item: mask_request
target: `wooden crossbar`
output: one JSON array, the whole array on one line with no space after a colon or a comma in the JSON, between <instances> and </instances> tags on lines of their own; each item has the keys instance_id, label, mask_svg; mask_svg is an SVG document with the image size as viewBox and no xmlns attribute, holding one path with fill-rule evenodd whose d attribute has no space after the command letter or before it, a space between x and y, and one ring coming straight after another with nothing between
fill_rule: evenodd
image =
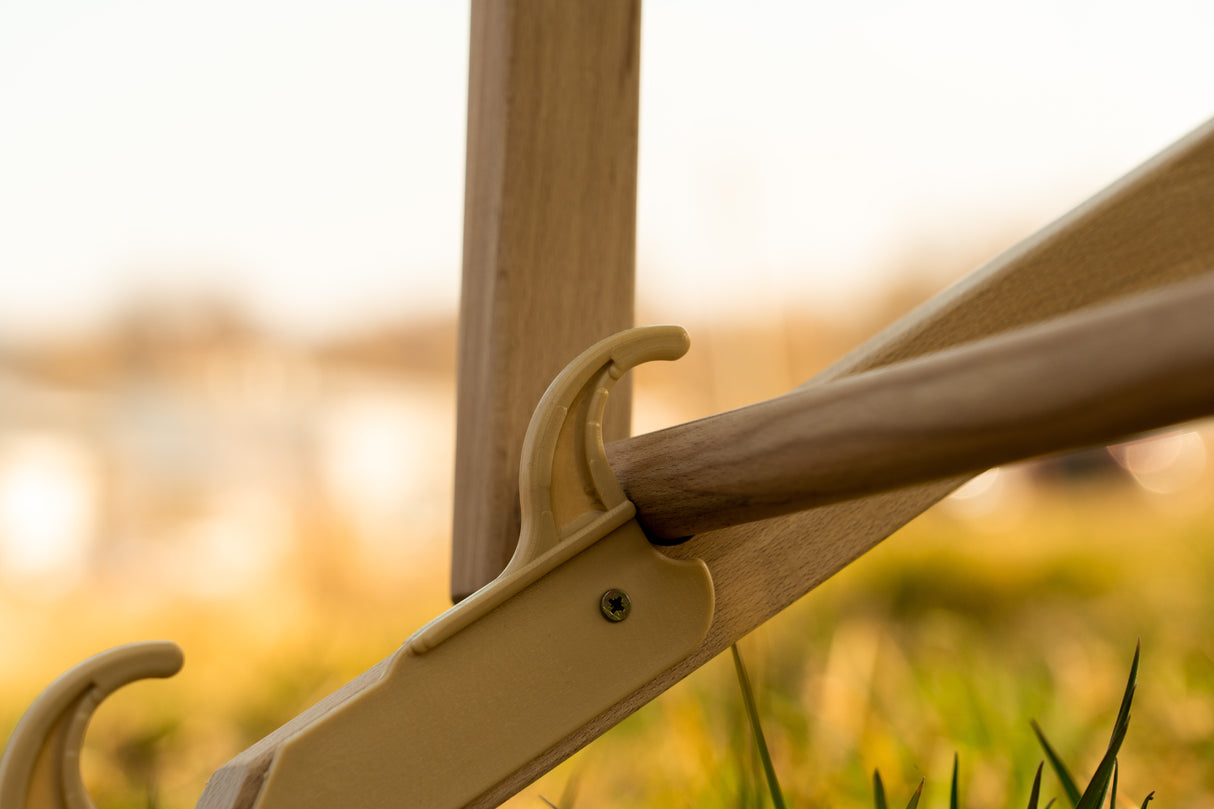
<instances>
[{"instance_id":1,"label":"wooden crossbar","mask_svg":"<svg viewBox=\"0 0 1214 809\"><path fill-rule=\"evenodd\" d=\"M982 470L1046 453L1110 444L1132 434L1214 413L1214 272L1194 281L798 391L785 396L614 444L609 459L651 540L672 542L706 531Z\"/></svg>"}]
</instances>

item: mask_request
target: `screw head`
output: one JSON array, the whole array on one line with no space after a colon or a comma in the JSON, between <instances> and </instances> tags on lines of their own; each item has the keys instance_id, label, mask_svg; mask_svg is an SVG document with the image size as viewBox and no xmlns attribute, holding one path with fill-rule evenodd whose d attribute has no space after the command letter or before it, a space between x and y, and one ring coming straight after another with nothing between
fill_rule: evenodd
<instances>
[{"instance_id":1,"label":"screw head","mask_svg":"<svg viewBox=\"0 0 1214 809\"><path fill-rule=\"evenodd\" d=\"M604 617L611 622L621 622L627 618L631 610L631 602L627 593L617 588L611 588L604 593L600 600L600 608Z\"/></svg>"}]
</instances>

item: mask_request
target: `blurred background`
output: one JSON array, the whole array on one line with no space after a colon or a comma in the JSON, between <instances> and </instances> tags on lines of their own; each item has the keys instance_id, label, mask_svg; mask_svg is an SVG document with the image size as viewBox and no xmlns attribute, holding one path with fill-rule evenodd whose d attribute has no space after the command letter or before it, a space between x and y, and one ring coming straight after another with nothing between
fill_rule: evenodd
<instances>
[{"instance_id":1,"label":"blurred background","mask_svg":"<svg viewBox=\"0 0 1214 809\"><path fill-rule=\"evenodd\" d=\"M393 650L421 623L446 608L469 19L465 3L110 2L8 0L0 6L0 738L50 679L85 656L125 641L170 636L185 645L188 668L172 682L136 686L104 706L90 735L85 771L101 807L191 807L207 775L232 755ZM1073 206L1214 114L1213 6L1168 0L1151 5L1031 0L1011 7L957 2L819 4L644 2L638 240L639 320L686 324L694 341L687 359L638 373L634 429L643 432L785 392L947 284ZM1082 777L1093 770L1115 713L1136 638L1144 640L1143 682L1123 759L1122 789L1137 805L1151 788L1172 806L1205 806L1214 784L1214 601L1208 585L1214 523L1211 425L1202 422L1135 443L987 473L743 643L788 794L799 805L868 805L871 770L879 766L896 803L925 775L929 803L943 801L953 751L961 752L963 792L976 807L1024 801L1039 754L1027 725L1036 716ZM710 665L514 800L518 805L761 806L729 660Z\"/></svg>"}]
</instances>

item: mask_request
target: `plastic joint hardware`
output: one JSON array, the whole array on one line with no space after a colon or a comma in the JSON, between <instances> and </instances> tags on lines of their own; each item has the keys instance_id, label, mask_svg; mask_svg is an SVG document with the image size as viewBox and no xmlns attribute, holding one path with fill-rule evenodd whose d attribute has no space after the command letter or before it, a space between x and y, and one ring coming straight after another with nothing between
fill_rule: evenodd
<instances>
[{"instance_id":1,"label":"plastic joint hardware","mask_svg":"<svg viewBox=\"0 0 1214 809\"><path fill-rule=\"evenodd\" d=\"M79 664L61 676L34 701L17 725L0 760L0 809L95 809L81 778L79 763L84 733L97 706L118 688L140 679L170 677L181 669L183 661L181 649L171 642L158 641L125 645L101 653Z\"/></svg>"},{"instance_id":2,"label":"plastic joint hardware","mask_svg":"<svg viewBox=\"0 0 1214 809\"><path fill-rule=\"evenodd\" d=\"M672 560L654 549L635 520L635 512L606 463L601 420L610 388L626 371L645 361L678 359L689 347L686 332L677 326L632 329L602 341L574 360L553 382L538 404L523 445L520 480L522 523L518 546L508 568L494 581L415 633L395 654L229 762L212 777L199 803L201 809L369 809L387 806L463 807L476 801L591 720L688 655L702 643L712 621L715 591L707 566L700 560ZM56 750L41 724L11 739L0 774L31 768L31 749ZM13 803L0 791L2 809L91 809L80 787L80 802Z\"/></svg>"}]
</instances>

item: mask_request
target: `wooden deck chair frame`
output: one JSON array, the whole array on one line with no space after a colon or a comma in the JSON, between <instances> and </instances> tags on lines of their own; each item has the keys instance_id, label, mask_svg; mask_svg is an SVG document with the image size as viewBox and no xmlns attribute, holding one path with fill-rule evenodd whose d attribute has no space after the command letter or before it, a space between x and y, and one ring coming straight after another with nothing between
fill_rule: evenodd
<instances>
[{"instance_id":1,"label":"wooden deck chair frame","mask_svg":"<svg viewBox=\"0 0 1214 809\"><path fill-rule=\"evenodd\" d=\"M400 762L327 757L305 760L309 785L292 793L273 756L300 726L293 722L217 773L198 805L215 809L329 806L495 806L837 572L983 468L1032 455L1100 442L1214 412L1214 124L1204 126L1056 222L1007 251L783 398L628 440L627 388L617 387L602 428L610 471L636 508L619 519L646 528L639 543L673 569L711 577L707 622L676 658L540 745L484 785L460 769L443 774L435 799L408 797L389 785ZM640 0L578 4L561 0L473 0L460 366L453 597L477 603L510 559L520 530L518 458L535 447L526 427L549 382L582 349L632 325L640 16ZM181 664L170 648L157 647L142 657L127 649L100 668L85 668L48 690L39 721L45 743L0 761L0 801L5 808L90 806L72 766L61 767L56 758L78 744L91 709L108 691L138 676L165 676ZM310 712L322 720L381 687L394 664L389 659ZM583 362L590 387L568 387L583 410L623 367L609 354ZM510 706L491 706L460 720L509 746L514 737L502 718ZM440 621L409 641L420 654L468 628ZM513 655L526 664L527 648L497 647L469 659L484 670ZM426 724L386 717L371 718L398 735L429 733ZM509 597L538 589L546 579L531 577ZM546 630L547 613L535 613L537 635ZM497 600L481 611L506 610L513 601ZM575 702L587 685L565 684ZM345 730L358 737L360 719Z\"/></svg>"},{"instance_id":2,"label":"wooden deck chair frame","mask_svg":"<svg viewBox=\"0 0 1214 809\"><path fill-rule=\"evenodd\" d=\"M1192 310L1172 322L1193 328L1166 348L1161 317L1147 313L1151 292L1192 279L1209 291L1214 269L1214 125L1209 123L1045 228L1011 248L842 358L789 396L761 406L609 445L609 459L651 536L695 538L665 551L674 558L706 560L717 586L714 619L707 638L693 654L567 738L476 805L494 805L761 625L958 487L972 474L1016 456L971 445L950 460L959 434L999 436L1036 454L1102 441L1073 399L1024 430L1021 402L1008 402L1005 413L972 410L959 376L918 392L943 408L919 421L899 395L865 373L1040 324L1038 343L1021 354L1008 343L969 368L979 388L988 362L1028 357L1036 381L1061 387L1066 372L1049 366L1050 353L1085 340L1079 319L1056 320L1106 303L1123 302L1122 316L1146 326L1152 363L1194 360L1185 377L1209 369L1214 317ZM452 593L457 600L493 578L509 557L517 534L516 507L518 451L530 412L563 360L552 352L560 344L566 357L632 321L634 206L636 139L640 3L570 4L474 1L463 300L461 315L456 509ZM1179 377L1144 385L1142 374L1119 396L1149 428L1210 412L1207 403L1183 414L1161 415L1160 391L1186 387ZM872 428L891 428L868 443L838 431L857 422L839 413L861 401L870 409ZM1111 331L1092 325L1091 360ZM626 435L627 413L616 411L614 436ZM795 445L799 459L775 458L774 449ZM1117 358L1119 347L1105 343L1104 357ZM1103 438L1132 432L1113 428ZM705 446L721 450L705 459ZM1199 297L1174 291L1173 299Z\"/></svg>"}]
</instances>

